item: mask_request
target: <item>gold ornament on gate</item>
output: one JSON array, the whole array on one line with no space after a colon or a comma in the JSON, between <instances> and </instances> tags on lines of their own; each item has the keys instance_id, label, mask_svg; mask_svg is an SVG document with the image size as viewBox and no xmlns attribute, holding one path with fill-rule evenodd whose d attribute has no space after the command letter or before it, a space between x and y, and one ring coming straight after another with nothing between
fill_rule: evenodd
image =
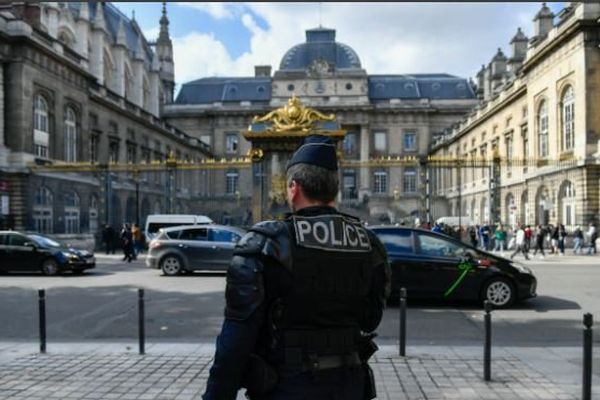
<instances>
[{"instance_id":1,"label":"gold ornament on gate","mask_svg":"<svg viewBox=\"0 0 600 400\"><path fill-rule=\"evenodd\" d=\"M261 117L257 116L253 117L253 123L262 122L272 123L272 126L267 130L276 132L293 131L302 131L307 132L311 130L315 122L320 121L335 121L335 114L326 115L316 110L310 108L306 108L298 98L294 95L283 108L276 109Z\"/></svg>"}]
</instances>

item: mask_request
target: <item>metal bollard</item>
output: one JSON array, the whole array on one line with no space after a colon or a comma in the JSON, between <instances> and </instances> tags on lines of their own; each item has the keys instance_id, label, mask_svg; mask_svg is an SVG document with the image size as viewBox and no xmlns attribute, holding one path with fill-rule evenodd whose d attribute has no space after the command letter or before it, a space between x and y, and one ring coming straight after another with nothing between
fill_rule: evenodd
<instances>
[{"instance_id":1,"label":"metal bollard","mask_svg":"<svg viewBox=\"0 0 600 400\"><path fill-rule=\"evenodd\" d=\"M400 296L399 311L400 315L399 336L399 352L400 356L406 356L406 289L401 287L400 292Z\"/></svg>"},{"instance_id":2,"label":"metal bollard","mask_svg":"<svg viewBox=\"0 0 600 400\"><path fill-rule=\"evenodd\" d=\"M139 348L139 354L144 356L145 352L145 337L144 314L144 289L138 289L138 326Z\"/></svg>"},{"instance_id":3,"label":"metal bollard","mask_svg":"<svg viewBox=\"0 0 600 400\"><path fill-rule=\"evenodd\" d=\"M583 323L585 327L583 334L583 340L584 344L583 353L583 377L582 400L591 400L592 386L592 359L593 337L593 332L592 328L593 322L593 315L587 312L584 316Z\"/></svg>"},{"instance_id":4,"label":"metal bollard","mask_svg":"<svg viewBox=\"0 0 600 400\"><path fill-rule=\"evenodd\" d=\"M485 313L484 318L485 332L484 355L484 381L491 381L491 317L492 305L487 299L484 303L484 307Z\"/></svg>"},{"instance_id":5,"label":"metal bollard","mask_svg":"<svg viewBox=\"0 0 600 400\"><path fill-rule=\"evenodd\" d=\"M41 353L46 353L46 318L45 295L45 289L39 289L38 292L39 316L39 328L40 350Z\"/></svg>"}]
</instances>

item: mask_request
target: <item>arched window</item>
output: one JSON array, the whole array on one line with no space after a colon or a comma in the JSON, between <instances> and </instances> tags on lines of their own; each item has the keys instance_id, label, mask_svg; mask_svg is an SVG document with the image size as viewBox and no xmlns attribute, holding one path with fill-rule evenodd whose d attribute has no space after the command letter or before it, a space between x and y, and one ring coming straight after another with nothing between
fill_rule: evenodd
<instances>
[{"instance_id":1,"label":"arched window","mask_svg":"<svg viewBox=\"0 0 600 400\"><path fill-rule=\"evenodd\" d=\"M38 94L34 100L34 152L36 156L47 158L49 155L48 149L49 145L49 122L48 103L44 97Z\"/></svg>"},{"instance_id":2,"label":"arched window","mask_svg":"<svg viewBox=\"0 0 600 400\"><path fill-rule=\"evenodd\" d=\"M64 125L65 151L65 161L69 162L73 162L77 161L77 119L75 111L69 106L66 111Z\"/></svg>"},{"instance_id":3,"label":"arched window","mask_svg":"<svg viewBox=\"0 0 600 400\"><path fill-rule=\"evenodd\" d=\"M35 194L33 210L34 229L39 233L53 233L53 197L51 191L45 187L37 187Z\"/></svg>"},{"instance_id":4,"label":"arched window","mask_svg":"<svg viewBox=\"0 0 600 400\"><path fill-rule=\"evenodd\" d=\"M538 145L538 151L539 157L543 158L548 156L549 149L548 146L549 142L548 137L548 110L546 101L542 101L538 109L537 121Z\"/></svg>"},{"instance_id":5,"label":"arched window","mask_svg":"<svg viewBox=\"0 0 600 400\"><path fill-rule=\"evenodd\" d=\"M565 181L562 185L561 190L559 193L559 200L561 204L559 205L561 214L561 223L564 224L567 229L572 229L576 223L575 220L575 188L574 184L570 181Z\"/></svg>"},{"instance_id":6,"label":"arched window","mask_svg":"<svg viewBox=\"0 0 600 400\"><path fill-rule=\"evenodd\" d=\"M92 233L96 232L98 229L98 200L96 196L92 195L90 199L89 212L89 232Z\"/></svg>"},{"instance_id":7,"label":"arched window","mask_svg":"<svg viewBox=\"0 0 600 400\"><path fill-rule=\"evenodd\" d=\"M65 194L64 201L65 199L64 208L65 233L80 233L80 199L78 195L74 191L70 191Z\"/></svg>"},{"instance_id":8,"label":"arched window","mask_svg":"<svg viewBox=\"0 0 600 400\"><path fill-rule=\"evenodd\" d=\"M561 129L561 139L562 149L564 151L573 149L574 145L575 132L574 129L575 120L574 113L574 90L572 86L569 86L564 92L561 101L562 108Z\"/></svg>"}]
</instances>

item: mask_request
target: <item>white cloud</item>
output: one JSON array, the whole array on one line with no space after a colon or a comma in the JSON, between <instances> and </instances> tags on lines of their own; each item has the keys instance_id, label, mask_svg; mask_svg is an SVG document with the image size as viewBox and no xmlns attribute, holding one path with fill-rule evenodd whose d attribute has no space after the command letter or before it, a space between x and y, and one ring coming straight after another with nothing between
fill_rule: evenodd
<instances>
[{"instance_id":1,"label":"white cloud","mask_svg":"<svg viewBox=\"0 0 600 400\"><path fill-rule=\"evenodd\" d=\"M148 29L142 29L142 32L147 41L151 41L150 42L154 41L158 38L160 30L160 26L156 26Z\"/></svg>"},{"instance_id":2,"label":"white cloud","mask_svg":"<svg viewBox=\"0 0 600 400\"><path fill-rule=\"evenodd\" d=\"M234 18L237 14L237 9L238 11L240 5L234 3L214 2L195 2L191 3L185 2L179 2L176 4L180 5L193 8L207 13L216 19Z\"/></svg>"},{"instance_id":3,"label":"white cloud","mask_svg":"<svg viewBox=\"0 0 600 400\"><path fill-rule=\"evenodd\" d=\"M520 26L529 36L533 30L532 18L542 5L537 3L342 3L322 2L322 26L336 29L338 41L347 44L357 52L363 67L370 74L388 74L445 72L465 77L473 77L482 64L489 62L499 46L510 57L509 41ZM285 52L294 45L305 41L305 30L319 26L319 5L315 3L287 3L265 2L261 3L194 3L187 6L202 9L217 18L238 18L250 34L250 49L235 59L231 57L224 44L208 33L194 32L180 38L174 38L176 78L179 83L208 76L252 76L254 65L271 64L276 71ZM256 16L265 21L268 27L264 29L257 23Z\"/></svg>"}]
</instances>

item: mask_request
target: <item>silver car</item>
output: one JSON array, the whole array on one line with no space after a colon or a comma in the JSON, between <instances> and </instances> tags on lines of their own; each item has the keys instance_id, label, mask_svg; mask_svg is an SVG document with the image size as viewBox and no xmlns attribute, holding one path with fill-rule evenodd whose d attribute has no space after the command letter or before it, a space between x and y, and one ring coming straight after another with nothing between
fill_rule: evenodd
<instances>
[{"instance_id":1,"label":"silver car","mask_svg":"<svg viewBox=\"0 0 600 400\"><path fill-rule=\"evenodd\" d=\"M146 265L151 268L161 269L164 275L174 276L186 271L190 272L200 270L213 270L226 271L232 258L235 245L246 232L242 229L234 227L209 224L211 225L190 225L165 228L161 229L156 237L150 242L148 254L146 258Z\"/></svg>"}]
</instances>

